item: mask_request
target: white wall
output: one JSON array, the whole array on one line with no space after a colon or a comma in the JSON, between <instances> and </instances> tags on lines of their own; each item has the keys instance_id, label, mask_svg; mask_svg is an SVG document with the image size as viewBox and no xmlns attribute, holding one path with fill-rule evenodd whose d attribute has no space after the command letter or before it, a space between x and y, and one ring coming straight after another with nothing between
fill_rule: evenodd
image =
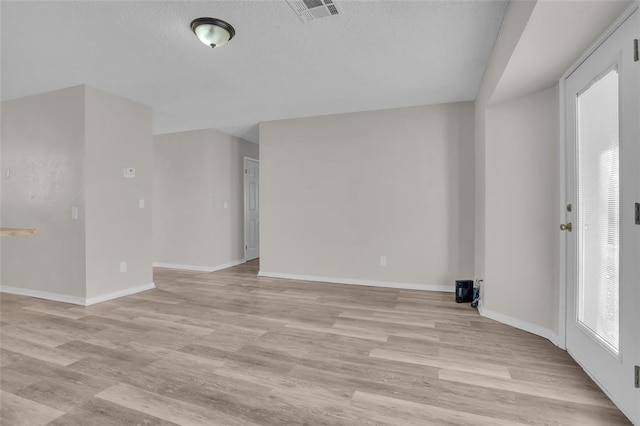
<instances>
[{"instance_id":1,"label":"white wall","mask_svg":"<svg viewBox=\"0 0 640 426\"><path fill-rule=\"evenodd\" d=\"M471 279L473 272L473 103L452 104L395 109L267 122L260 125L261 167L261 274L307 276L343 280L363 280L451 288L455 279ZM388 258L387 266L380 266L380 255Z\"/></svg>"},{"instance_id":2,"label":"white wall","mask_svg":"<svg viewBox=\"0 0 640 426\"><path fill-rule=\"evenodd\" d=\"M79 298L85 298L85 240L84 141L85 132L84 117L84 88L81 86L9 101L2 103L2 116L1 143L3 184L1 197L2 227L16 227L37 228L37 235L26 237L2 238L2 286L19 288L66 295ZM79 221L71 220L71 206L77 206L80 212ZM10 170L10 179L3 178L7 170Z\"/></svg>"},{"instance_id":3,"label":"white wall","mask_svg":"<svg viewBox=\"0 0 640 426\"><path fill-rule=\"evenodd\" d=\"M557 186L558 163L557 156L558 125L556 92L543 92L503 103L490 109L492 99L528 25L538 2L522 1L509 4L475 103L476 187L476 205L475 230L476 242L474 275L476 279L482 279L480 312L484 315L557 341L558 311L558 286L556 272L557 240L553 235L557 219L556 207L557 189L548 187L551 178Z\"/></svg>"},{"instance_id":4,"label":"white wall","mask_svg":"<svg viewBox=\"0 0 640 426\"><path fill-rule=\"evenodd\" d=\"M87 297L90 298L139 286L149 285L153 282L152 269L152 160L152 112L150 108L90 87L86 87L86 99L85 120L86 126L85 165L87 280ZM124 177L124 167L136 168L136 175L134 179ZM120 273L120 261L127 261L127 273ZM145 208L139 208L139 199L145 200Z\"/></svg>"},{"instance_id":5,"label":"white wall","mask_svg":"<svg viewBox=\"0 0 640 426\"><path fill-rule=\"evenodd\" d=\"M502 75L534 9L536 1L515 1L508 5L499 34L497 38L475 102L475 203L475 257L474 274L477 279L483 279L485 271L485 253L486 247L485 234L486 206L485 179L486 168L485 137L485 112ZM483 293L484 288L480 288Z\"/></svg>"},{"instance_id":6,"label":"white wall","mask_svg":"<svg viewBox=\"0 0 640 426\"><path fill-rule=\"evenodd\" d=\"M486 264L483 308L557 333L559 284L558 279L558 229L559 135L558 88L554 87L498 105L486 111Z\"/></svg>"},{"instance_id":7,"label":"white wall","mask_svg":"<svg viewBox=\"0 0 640 426\"><path fill-rule=\"evenodd\" d=\"M161 265L175 265L185 268L198 268L209 270L241 261L244 257L244 247L243 160L244 156L259 158L259 149L257 145L213 129L155 135L153 146L155 162L154 181L153 248L155 263Z\"/></svg>"},{"instance_id":8,"label":"white wall","mask_svg":"<svg viewBox=\"0 0 640 426\"><path fill-rule=\"evenodd\" d=\"M151 199L151 134L152 116L149 108L86 86L80 86L2 103L2 171L11 170L11 179L3 181L2 204L2 226L38 228L35 236L2 239L2 290L84 304L152 287L150 205L145 209L138 209L138 198ZM126 181L122 170L128 166L136 167L138 178ZM79 207L79 220L71 220L72 206ZM127 273L120 273L120 261L127 261Z\"/></svg>"}]
</instances>

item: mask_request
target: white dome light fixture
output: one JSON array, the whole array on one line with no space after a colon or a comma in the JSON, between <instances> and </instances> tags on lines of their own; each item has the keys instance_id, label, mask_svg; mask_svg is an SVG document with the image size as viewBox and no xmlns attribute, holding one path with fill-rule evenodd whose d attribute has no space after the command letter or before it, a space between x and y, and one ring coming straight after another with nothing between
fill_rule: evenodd
<instances>
[{"instance_id":1,"label":"white dome light fixture","mask_svg":"<svg viewBox=\"0 0 640 426\"><path fill-rule=\"evenodd\" d=\"M191 28L194 33L200 40L204 44L213 48L222 46L235 36L235 29L228 23L219 19L206 17L194 19L191 23Z\"/></svg>"}]
</instances>

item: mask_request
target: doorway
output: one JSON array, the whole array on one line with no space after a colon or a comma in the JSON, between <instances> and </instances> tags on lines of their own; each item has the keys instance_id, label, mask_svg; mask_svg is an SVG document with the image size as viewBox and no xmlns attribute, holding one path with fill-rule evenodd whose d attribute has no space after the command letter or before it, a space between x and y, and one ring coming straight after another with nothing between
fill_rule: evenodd
<instances>
[{"instance_id":1,"label":"doorway","mask_svg":"<svg viewBox=\"0 0 640 426\"><path fill-rule=\"evenodd\" d=\"M640 34L640 12L636 8L564 81L564 96L566 132L565 143L565 185L564 222L561 226L565 240L566 301L565 334L567 350L628 417L638 425L640 421L640 389L636 388L638 371L636 366L640 364L640 219L637 211L640 200L640 135L638 123L640 116L640 64L635 51Z\"/></svg>"},{"instance_id":2,"label":"doorway","mask_svg":"<svg viewBox=\"0 0 640 426\"><path fill-rule=\"evenodd\" d=\"M245 261L249 261L259 257L259 160L247 157L244 157L244 233L245 255Z\"/></svg>"}]
</instances>

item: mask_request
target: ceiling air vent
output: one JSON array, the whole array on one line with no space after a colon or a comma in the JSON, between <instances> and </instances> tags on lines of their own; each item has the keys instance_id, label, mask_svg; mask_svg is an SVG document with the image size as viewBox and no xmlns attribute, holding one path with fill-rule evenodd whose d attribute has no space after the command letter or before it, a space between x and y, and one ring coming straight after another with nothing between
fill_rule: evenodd
<instances>
[{"instance_id":1,"label":"ceiling air vent","mask_svg":"<svg viewBox=\"0 0 640 426\"><path fill-rule=\"evenodd\" d=\"M342 14L333 0L287 0L287 1L299 17L304 23L318 19L340 14Z\"/></svg>"}]
</instances>

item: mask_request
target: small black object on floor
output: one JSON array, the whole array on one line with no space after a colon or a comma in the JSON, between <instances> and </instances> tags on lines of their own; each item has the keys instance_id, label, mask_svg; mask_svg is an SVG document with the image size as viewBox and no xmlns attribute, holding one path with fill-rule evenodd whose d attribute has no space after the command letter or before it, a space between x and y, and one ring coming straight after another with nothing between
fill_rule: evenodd
<instances>
[{"instance_id":1,"label":"small black object on floor","mask_svg":"<svg viewBox=\"0 0 640 426\"><path fill-rule=\"evenodd\" d=\"M455 292L456 294L456 303L468 303L473 301L474 296L473 291L473 280L456 280Z\"/></svg>"}]
</instances>

